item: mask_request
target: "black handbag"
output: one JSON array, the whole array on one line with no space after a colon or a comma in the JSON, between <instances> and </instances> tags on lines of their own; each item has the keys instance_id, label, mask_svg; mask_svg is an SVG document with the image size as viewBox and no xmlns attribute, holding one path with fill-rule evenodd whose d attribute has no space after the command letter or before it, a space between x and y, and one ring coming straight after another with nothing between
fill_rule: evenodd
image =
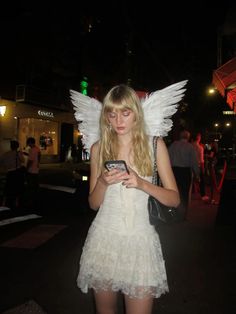
<instances>
[{"instance_id":1,"label":"black handbag","mask_svg":"<svg viewBox=\"0 0 236 314\"><path fill-rule=\"evenodd\" d=\"M149 194L148 202L148 206L149 220L151 225L153 225L157 226L163 224L170 224L178 221L179 219L177 208L173 207L170 207L163 204L158 200L152 196L150 195ZM153 137L153 143L154 163L153 172L152 183L156 185L160 185L161 187L161 183L160 178L157 171L156 156L155 157L156 152L157 142L158 137Z\"/></svg>"}]
</instances>

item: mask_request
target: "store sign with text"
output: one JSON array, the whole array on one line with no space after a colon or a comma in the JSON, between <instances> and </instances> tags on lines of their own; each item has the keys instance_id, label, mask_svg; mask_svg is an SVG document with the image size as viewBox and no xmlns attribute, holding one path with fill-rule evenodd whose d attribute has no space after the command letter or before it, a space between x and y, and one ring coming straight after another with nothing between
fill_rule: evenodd
<instances>
[{"instance_id":1,"label":"store sign with text","mask_svg":"<svg viewBox=\"0 0 236 314\"><path fill-rule=\"evenodd\" d=\"M38 110L38 115L42 117L53 118L54 118L54 113L52 112L40 110Z\"/></svg>"}]
</instances>

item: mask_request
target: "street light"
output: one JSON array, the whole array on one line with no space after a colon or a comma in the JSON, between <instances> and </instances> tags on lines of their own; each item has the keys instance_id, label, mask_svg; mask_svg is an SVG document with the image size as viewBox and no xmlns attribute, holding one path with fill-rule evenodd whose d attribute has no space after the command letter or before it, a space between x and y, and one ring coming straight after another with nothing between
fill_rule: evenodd
<instances>
[{"instance_id":1,"label":"street light","mask_svg":"<svg viewBox=\"0 0 236 314\"><path fill-rule=\"evenodd\" d=\"M209 95L214 94L216 93L216 92L215 88L209 88L208 90L208 94L211 94Z\"/></svg>"},{"instance_id":2,"label":"street light","mask_svg":"<svg viewBox=\"0 0 236 314\"><path fill-rule=\"evenodd\" d=\"M215 131L215 139L218 140L218 133L219 123L214 123Z\"/></svg>"},{"instance_id":3,"label":"street light","mask_svg":"<svg viewBox=\"0 0 236 314\"><path fill-rule=\"evenodd\" d=\"M1 105L0 108L0 116L4 117L4 116L6 112L6 106L5 105Z\"/></svg>"}]
</instances>

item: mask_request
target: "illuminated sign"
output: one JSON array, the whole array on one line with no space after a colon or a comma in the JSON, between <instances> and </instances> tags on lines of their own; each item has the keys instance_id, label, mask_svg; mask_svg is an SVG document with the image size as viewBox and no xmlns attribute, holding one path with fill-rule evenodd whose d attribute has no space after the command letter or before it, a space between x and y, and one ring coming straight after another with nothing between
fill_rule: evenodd
<instances>
[{"instance_id":1,"label":"illuminated sign","mask_svg":"<svg viewBox=\"0 0 236 314\"><path fill-rule=\"evenodd\" d=\"M55 113L46 111L38 110L38 115L41 116L49 118L54 118L54 114Z\"/></svg>"},{"instance_id":2,"label":"illuminated sign","mask_svg":"<svg viewBox=\"0 0 236 314\"><path fill-rule=\"evenodd\" d=\"M236 112L232 111L223 111L223 115L235 115L236 113Z\"/></svg>"}]
</instances>

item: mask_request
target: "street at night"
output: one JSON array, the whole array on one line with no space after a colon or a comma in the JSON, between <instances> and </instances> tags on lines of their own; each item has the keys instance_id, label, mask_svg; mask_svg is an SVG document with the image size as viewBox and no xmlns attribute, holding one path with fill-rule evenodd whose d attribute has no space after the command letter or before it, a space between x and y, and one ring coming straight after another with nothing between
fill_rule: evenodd
<instances>
[{"instance_id":1,"label":"street at night","mask_svg":"<svg viewBox=\"0 0 236 314\"><path fill-rule=\"evenodd\" d=\"M118 290L118 314L154 313L159 314L236 314L236 205L236 3L230 0L218 4L200 0L195 2L134 3L120 0L108 3L83 1L73 5L69 3L44 3L19 1L14 4L5 1L1 6L0 114L0 314L96 314L94 292L82 293L89 287L97 288L96 305L98 313L115 313L114 292ZM178 208L180 218L177 222L156 227L160 239L150 224L150 217L146 209L151 199L169 209ZM107 162L121 162L126 166L123 172L106 168ZM99 215L91 208L99 208ZM95 217L93 227L89 228Z\"/></svg>"}]
</instances>

